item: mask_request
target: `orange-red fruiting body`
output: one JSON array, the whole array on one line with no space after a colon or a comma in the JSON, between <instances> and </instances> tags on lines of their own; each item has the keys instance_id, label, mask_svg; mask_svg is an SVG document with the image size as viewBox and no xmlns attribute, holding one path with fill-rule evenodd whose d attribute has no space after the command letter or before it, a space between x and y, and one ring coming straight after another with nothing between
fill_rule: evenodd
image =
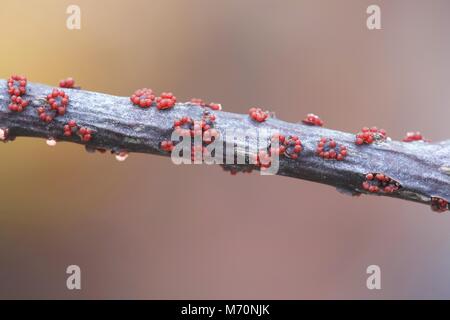
<instances>
[{"instance_id":1,"label":"orange-red fruiting body","mask_svg":"<svg viewBox=\"0 0 450 320\"><path fill-rule=\"evenodd\" d=\"M133 104L142 108L147 108L151 107L155 99L155 95L153 93L152 89L146 88L142 88L144 89L139 89L134 92L131 96L130 99Z\"/></svg>"},{"instance_id":2,"label":"orange-red fruiting body","mask_svg":"<svg viewBox=\"0 0 450 320\"><path fill-rule=\"evenodd\" d=\"M173 93L169 92L163 92L157 99L156 97L157 107L160 110L168 109L174 107L175 104L177 100Z\"/></svg>"},{"instance_id":3,"label":"orange-red fruiting body","mask_svg":"<svg viewBox=\"0 0 450 320\"><path fill-rule=\"evenodd\" d=\"M321 157L325 159L342 161L347 155L348 154L347 147L343 145L338 144L334 139L330 138L323 137L318 143L316 151L316 154Z\"/></svg>"},{"instance_id":4,"label":"orange-red fruiting body","mask_svg":"<svg viewBox=\"0 0 450 320\"><path fill-rule=\"evenodd\" d=\"M75 82L73 78L69 77L68 78L61 80L60 79L59 86L61 88L74 88L75 84Z\"/></svg>"},{"instance_id":5,"label":"orange-red fruiting body","mask_svg":"<svg viewBox=\"0 0 450 320\"><path fill-rule=\"evenodd\" d=\"M387 137L386 132L384 129L379 129L376 127L369 128L367 127L363 127L361 131L356 134L355 144L359 145L366 144L371 144L375 142L380 142L386 140Z\"/></svg>"},{"instance_id":6,"label":"orange-red fruiting body","mask_svg":"<svg viewBox=\"0 0 450 320\"><path fill-rule=\"evenodd\" d=\"M439 197L432 197L431 200L431 207L433 211L440 212L444 212L448 210L449 210L449 204L446 200Z\"/></svg>"},{"instance_id":7,"label":"orange-red fruiting body","mask_svg":"<svg viewBox=\"0 0 450 320\"><path fill-rule=\"evenodd\" d=\"M257 107L253 107L249 109L249 116L255 121L260 122L264 122L269 116L269 112L267 111L263 111L261 108Z\"/></svg>"},{"instance_id":8,"label":"orange-red fruiting body","mask_svg":"<svg viewBox=\"0 0 450 320\"><path fill-rule=\"evenodd\" d=\"M381 173L369 173L365 175L365 179L362 184L362 188L367 191L373 193L391 193L395 192L400 188L400 184L398 182L386 175Z\"/></svg>"},{"instance_id":9,"label":"orange-red fruiting body","mask_svg":"<svg viewBox=\"0 0 450 320\"><path fill-rule=\"evenodd\" d=\"M320 119L320 117L314 114L310 113L309 115L308 113L306 117L302 122L309 125L319 126L323 126L324 122Z\"/></svg>"},{"instance_id":10,"label":"orange-red fruiting body","mask_svg":"<svg viewBox=\"0 0 450 320\"><path fill-rule=\"evenodd\" d=\"M416 132L407 132L406 136L404 137L402 141L405 142L423 141L425 140L422 135L419 131L414 131Z\"/></svg>"}]
</instances>

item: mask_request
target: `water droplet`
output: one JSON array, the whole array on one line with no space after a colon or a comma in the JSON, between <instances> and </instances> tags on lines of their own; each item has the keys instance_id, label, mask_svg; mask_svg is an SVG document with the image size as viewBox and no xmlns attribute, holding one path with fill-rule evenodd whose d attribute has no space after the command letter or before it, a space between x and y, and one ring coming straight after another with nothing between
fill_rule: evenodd
<instances>
[{"instance_id":1,"label":"water droplet","mask_svg":"<svg viewBox=\"0 0 450 320\"><path fill-rule=\"evenodd\" d=\"M48 140L46 141L47 145L52 147L56 145L57 141L52 138L48 138L50 139L46 139Z\"/></svg>"},{"instance_id":2,"label":"water droplet","mask_svg":"<svg viewBox=\"0 0 450 320\"><path fill-rule=\"evenodd\" d=\"M128 152L121 152L118 154L116 154L116 160L121 161L119 162L125 161L128 157L129 153L128 155Z\"/></svg>"},{"instance_id":3,"label":"water droplet","mask_svg":"<svg viewBox=\"0 0 450 320\"><path fill-rule=\"evenodd\" d=\"M7 139L7 130L1 129L0 130L0 140L3 141Z\"/></svg>"}]
</instances>

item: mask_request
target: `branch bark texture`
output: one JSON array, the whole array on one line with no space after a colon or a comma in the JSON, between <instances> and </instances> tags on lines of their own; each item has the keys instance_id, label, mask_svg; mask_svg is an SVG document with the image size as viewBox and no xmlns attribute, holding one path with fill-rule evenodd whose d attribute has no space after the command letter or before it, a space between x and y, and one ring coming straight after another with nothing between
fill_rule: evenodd
<instances>
[{"instance_id":1,"label":"branch bark texture","mask_svg":"<svg viewBox=\"0 0 450 320\"><path fill-rule=\"evenodd\" d=\"M285 135L298 135L302 141L303 149L298 159L280 158L279 175L308 180L330 185L353 194L367 193L362 187L367 173L383 173L401 184L401 188L397 192L377 194L430 204L433 196L450 201L450 140L436 143L388 141L377 144L359 146L354 144L355 134L342 132L325 128L297 123L290 123L274 118L270 118L262 123L251 120L248 115L230 113L222 111L210 111L216 116L215 127L226 142L226 136L222 134L228 129L239 129L245 131L251 129L255 132L263 128L276 130ZM30 100L30 104L22 113L12 112L7 108L10 102L6 80L0 80L0 128L7 129L10 137L35 137L86 144L88 148L96 148L170 156L160 149L160 143L165 140L170 140L174 121L186 116L196 119L201 119L204 109L191 103L177 103L173 109L159 110L154 107L144 109L134 106L128 97L122 97L76 89L62 89L69 95L70 99L65 116L57 116L51 123L40 121L37 109L54 87L28 82L26 95L22 98ZM317 144L321 137L333 138L337 142L348 147L348 155L344 161L325 160L316 155ZM78 136L65 137L63 128L69 120L75 120L78 125L87 127L95 131L92 140L84 143ZM236 141L239 150L245 150L246 139L252 143L256 137L249 136Z\"/></svg>"}]
</instances>

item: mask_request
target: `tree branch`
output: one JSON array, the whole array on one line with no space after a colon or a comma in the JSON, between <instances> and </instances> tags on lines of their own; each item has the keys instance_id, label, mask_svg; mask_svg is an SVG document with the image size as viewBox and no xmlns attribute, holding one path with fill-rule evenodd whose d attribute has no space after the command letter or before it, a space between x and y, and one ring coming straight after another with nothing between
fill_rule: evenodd
<instances>
[{"instance_id":1,"label":"tree branch","mask_svg":"<svg viewBox=\"0 0 450 320\"><path fill-rule=\"evenodd\" d=\"M433 205L433 198L450 201L450 140L437 143L388 141L376 144L358 146L354 143L356 135L324 128L297 123L289 123L273 118L261 123L251 120L248 115L237 114L220 111L212 111L216 117L215 126L225 143L229 142L224 132L228 129L239 129L245 131L252 129L256 132L262 128L276 130L285 135L299 135L304 149L296 160L281 156L279 170L277 174L327 184L355 195L368 192L362 187L368 173L382 173L400 184L400 188L394 192L381 192L377 194ZM30 101L30 105L22 112L11 112L8 108L10 97L7 91L7 82L0 79L0 126L10 139L21 136L29 137L52 138L58 140L84 144L90 149L107 149L117 153L122 151L146 153L169 156L170 154L161 150L160 143L165 140L170 140L174 121L185 116L195 119L201 119L204 109L191 103L177 103L173 109L159 110L154 107L144 109L134 106L128 97L121 97L75 89L61 89L69 95L70 99L65 115L56 117L52 122L46 123L40 120L37 110L53 87L28 82L27 93L22 97ZM317 144L321 137L330 137L339 143L347 146L348 155L343 161L325 160L316 154ZM75 120L77 124L93 130L93 138L87 142L83 142L78 135L65 136L63 128L70 120ZM246 137L242 137L236 141L238 153L245 150ZM226 165L224 167L242 170L256 167L252 164L240 165ZM256 136L250 136L249 141L255 141Z\"/></svg>"}]
</instances>

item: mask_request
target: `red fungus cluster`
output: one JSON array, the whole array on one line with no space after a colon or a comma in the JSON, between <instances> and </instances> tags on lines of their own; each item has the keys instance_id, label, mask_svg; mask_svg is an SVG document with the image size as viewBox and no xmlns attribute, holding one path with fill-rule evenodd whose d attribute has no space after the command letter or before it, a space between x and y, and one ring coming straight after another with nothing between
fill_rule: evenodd
<instances>
[{"instance_id":1,"label":"red fungus cluster","mask_svg":"<svg viewBox=\"0 0 450 320\"><path fill-rule=\"evenodd\" d=\"M171 152L172 151L174 147L174 143L171 141L163 141L160 143L160 147L163 151L167 152Z\"/></svg>"},{"instance_id":2,"label":"red fungus cluster","mask_svg":"<svg viewBox=\"0 0 450 320\"><path fill-rule=\"evenodd\" d=\"M64 136L68 136L66 137L72 136L72 134L76 133L78 129L78 127L75 121L74 120L70 120L66 125L65 124L63 129L64 131Z\"/></svg>"},{"instance_id":3,"label":"red fungus cluster","mask_svg":"<svg viewBox=\"0 0 450 320\"><path fill-rule=\"evenodd\" d=\"M271 153L264 150L259 150L254 158L254 162L257 167L260 167L261 170L265 170L271 167Z\"/></svg>"},{"instance_id":4,"label":"red fungus cluster","mask_svg":"<svg viewBox=\"0 0 450 320\"><path fill-rule=\"evenodd\" d=\"M135 91L130 97L130 99L133 104L142 108L148 108L152 106L156 101L156 107L160 110L172 108L175 104L177 100L175 96L170 92L164 92L158 97L155 96L152 89L147 88L143 88Z\"/></svg>"},{"instance_id":5,"label":"red fungus cluster","mask_svg":"<svg viewBox=\"0 0 450 320\"><path fill-rule=\"evenodd\" d=\"M64 115L69 101L69 97L64 91L56 89L53 89L52 93L48 95L47 95L46 99L51 109L57 112L57 115Z\"/></svg>"},{"instance_id":6,"label":"red fungus cluster","mask_svg":"<svg viewBox=\"0 0 450 320\"><path fill-rule=\"evenodd\" d=\"M193 98L189 101L193 104L200 106L202 106L202 107L206 105L204 101L202 99L198 98Z\"/></svg>"},{"instance_id":7,"label":"red fungus cluster","mask_svg":"<svg viewBox=\"0 0 450 320\"><path fill-rule=\"evenodd\" d=\"M60 80L59 85L60 88L75 88L75 82L73 78L70 77L62 80Z\"/></svg>"},{"instance_id":8,"label":"red fungus cluster","mask_svg":"<svg viewBox=\"0 0 450 320\"><path fill-rule=\"evenodd\" d=\"M361 131L356 134L356 138L355 143L358 145L367 144L371 144L374 142L378 142L386 140L387 137L386 132L384 129L379 129L376 127L369 128L367 127L363 127Z\"/></svg>"},{"instance_id":9,"label":"red fungus cluster","mask_svg":"<svg viewBox=\"0 0 450 320\"><path fill-rule=\"evenodd\" d=\"M217 103L212 103L212 102L208 104L203 101L202 99L198 98L193 98L189 101L193 104L203 107L209 108L212 110L218 111L222 110L222 108L221 104Z\"/></svg>"},{"instance_id":10,"label":"red fungus cluster","mask_svg":"<svg viewBox=\"0 0 450 320\"><path fill-rule=\"evenodd\" d=\"M416 132L407 132L406 136L404 137L402 141L405 142L423 141L425 140L422 135L419 131L414 131Z\"/></svg>"},{"instance_id":11,"label":"red fungus cluster","mask_svg":"<svg viewBox=\"0 0 450 320\"><path fill-rule=\"evenodd\" d=\"M66 112L69 101L69 97L63 90L53 89L52 93L48 94L46 98L46 104L39 107L37 110L40 120L48 123L52 121L56 116L63 116Z\"/></svg>"},{"instance_id":12,"label":"red fungus cluster","mask_svg":"<svg viewBox=\"0 0 450 320\"><path fill-rule=\"evenodd\" d=\"M431 207L433 211L440 212L444 212L448 210L449 210L449 202L439 197L432 197L431 200Z\"/></svg>"},{"instance_id":13,"label":"red fungus cluster","mask_svg":"<svg viewBox=\"0 0 450 320\"><path fill-rule=\"evenodd\" d=\"M306 117L302 122L309 125L319 126L323 126L324 122L320 119L320 117L314 114L310 113L309 115L308 113Z\"/></svg>"},{"instance_id":14,"label":"red fungus cluster","mask_svg":"<svg viewBox=\"0 0 450 320\"><path fill-rule=\"evenodd\" d=\"M7 128L0 128L0 141L7 142L9 138L9 129Z\"/></svg>"},{"instance_id":15,"label":"red fungus cluster","mask_svg":"<svg viewBox=\"0 0 450 320\"><path fill-rule=\"evenodd\" d=\"M269 117L269 113L268 111L264 111L260 108L256 107L253 107L249 109L249 116L255 121L259 122L263 122Z\"/></svg>"},{"instance_id":16,"label":"red fungus cluster","mask_svg":"<svg viewBox=\"0 0 450 320\"><path fill-rule=\"evenodd\" d=\"M317 147L316 152L317 155L325 159L336 160L340 161L344 159L347 155L348 154L347 147L343 145L338 144L334 139L330 138L323 137L318 143Z\"/></svg>"},{"instance_id":17,"label":"red fungus cluster","mask_svg":"<svg viewBox=\"0 0 450 320\"><path fill-rule=\"evenodd\" d=\"M270 154L283 155L289 158L293 159L297 159L300 153L303 149L301 141L298 136L294 135L290 135L286 137L284 135L276 134L272 136L272 142L276 141L278 138L279 148L270 147Z\"/></svg>"},{"instance_id":18,"label":"red fungus cluster","mask_svg":"<svg viewBox=\"0 0 450 320\"><path fill-rule=\"evenodd\" d=\"M241 172L242 173L252 173L253 169L252 167L244 165L221 165L221 166L225 172L226 171L230 172L230 174L234 176L238 174L237 173Z\"/></svg>"},{"instance_id":19,"label":"red fungus cluster","mask_svg":"<svg viewBox=\"0 0 450 320\"><path fill-rule=\"evenodd\" d=\"M194 120L189 117L183 117L175 121L173 128L178 135L185 137L202 137L202 145L196 146L194 144L194 140L192 140L191 159L193 161L201 159L197 157L203 156L204 152L206 152L206 146L212 142L218 137L219 133L214 127L214 123L216 119L215 115L206 110L204 110L201 120ZM168 140L160 142L160 149L166 152L171 152L176 144L176 142Z\"/></svg>"},{"instance_id":20,"label":"red fungus cluster","mask_svg":"<svg viewBox=\"0 0 450 320\"><path fill-rule=\"evenodd\" d=\"M93 135L93 131L91 129L84 127L79 127L75 121L74 120L70 120L63 128L64 132L64 136L70 137L74 134L76 134L80 137L82 141L87 142L91 140Z\"/></svg>"},{"instance_id":21,"label":"red fungus cluster","mask_svg":"<svg viewBox=\"0 0 450 320\"><path fill-rule=\"evenodd\" d=\"M157 108L160 110L172 108L175 104L177 100L173 93L169 92L163 92L157 99L156 97Z\"/></svg>"},{"instance_id":22,"label":"red fungus cluster","mask_svg":"<svg viewBox=\"0 0 450 320\"><path fill-rule=\"evenodd\" d=\"M29 102L21 97L26 94L27 79L23 76L17 75L12 75L8 80L7 84L8 92L10 96L10 100L11 102L8 107L10 111L17 112L21 112L28 106Z\"/></svg>"},{"instance_id":23,"label":"red fungus cluster","mask_svg":"<svg viewBox=\"0 0 450 320\"><path fill-rule=\"evenodd\" d=\"M21 96L25 94L26 92L27 80L25 76L16 75L12 75L8 80L7 84L8 88L8 94L11 96Z\"/></svg>"},{"instance_id":24,"label":"red fungus cluster","mask_svg":"<svg viewBox=\"0 0 450 320\"><path fill-rule=\"evenodd\" d=\"M212 102L210 103L205 105L206 107L212 109L210 110L218 111L222 110L222 105L218 103L214 103Z\"/></svg>"},{"instance_id":25,"label":"red fungus cluster","mask_svg":"<svg viewBox=\"0 0 450 320\"><path fill-rule=\"evenodd\" d=\"M388 176L381 173L369 173L365 175L365 180L362 184L362 188L367 191L373 193L377 193L381 192L388 193L392 193L396 191L400 188L400 184L396 181Z\"/></svg>"},{"instance_id":26,"label":"red fungus cluster","mask_svg":"<svg viewBox=\"0 0 450 320\"><path fill-rule=\"evenodd\" d=\"M87 142L91 140L92 139L92 135L93 133L91 129L85 127L81 127L78 131L78 133L80 136L82 141Z\"/></svg>"},{"instance_id":27,"label":"red fungus cluster","mask_svg":"<svg viewBox=\"0 0 450 320\"><path fill-rule=\"evenodd\" d=\"M149 108L153 103L155 99L155 95L154 95L152 90L147 88L142 88L144 89L139 89L134 92L131 96L130 99L134 105L136 105L142 108Z\"/></svg>"}]
</instances>

